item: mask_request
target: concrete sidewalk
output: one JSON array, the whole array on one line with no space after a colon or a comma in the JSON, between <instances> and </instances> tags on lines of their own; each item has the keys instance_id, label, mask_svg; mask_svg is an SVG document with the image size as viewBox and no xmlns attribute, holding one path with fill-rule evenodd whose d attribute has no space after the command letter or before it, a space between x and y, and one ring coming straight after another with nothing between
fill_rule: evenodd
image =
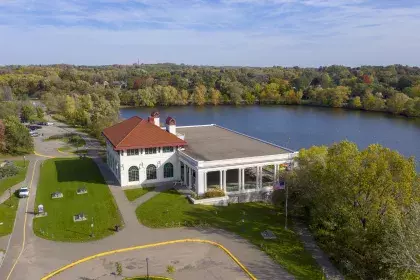
<instances>
[{"instance_id":1,"label":"concrete sidewalk","mask_svg":"<svg viewBox=\"0 0 420 280\"><path fill-rule=\"evenodd\" d=\"M341 274L330 261L328 256L320 249L312 235L307 227L303 222L296 220L293 224L296 232L300 237L303 243L306 250L311 253L313 258L315 259L318 264L322 269L327 279L344 280L344 278Z\"/></svg>"}]
</instances>

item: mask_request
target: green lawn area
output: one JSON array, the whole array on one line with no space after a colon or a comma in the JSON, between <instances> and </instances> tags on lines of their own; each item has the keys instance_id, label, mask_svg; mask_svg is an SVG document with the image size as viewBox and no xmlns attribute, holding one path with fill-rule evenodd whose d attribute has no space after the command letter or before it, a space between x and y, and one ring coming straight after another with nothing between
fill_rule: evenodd
<instances>
[{"instance_id":1,"label":"green lawn area","mask_svg":"<svg viewBox=\"0 0 420 280\"><path fill-rule=\"evenodd\" d=\"M149 187L151 188L142 188L130 189L124 190L126 196L129 201L133 201L147 193L154 190L156 188L152 187Z\"/></svg>"},{"instance_id":2,"label":"green lawn area","mask_svg":"<svg viewBox=\"0 0 420 280\"><path fill-rule=\"evenodd\" d=\"M262 203L254 203L232 204L226 207L220 207L196 205L190 204L186 198L173 190L159 194L147 201L136 209L136 214L140 222L149 227L155 228L200 225L206 225L217 228L221 228L235 233L245 238L263 250L290 273L294 275L297 279L323 279L323 274L310 254L306 252L297 234L290 230L284 230L284 214L273 206ZM277 235L277 240L264 240L261 235L261 232L267 229L273 231Z\"/></svg>"},{"instance_id":3,"label":"green lawn area","mask_svg":"<svg viewBox=\"0 0 420 280\"><path fill-rule=\"evenodd\" d=\"M4 202L5 203L0 204L0 223L4 223L0 226L0 236L10 235L13 230L14 223L17 209L18 208L19 198L18 199L16 195L11 195L13 196Z\"/></svg>"},{"instance_id":4,"label":"green lawn area","mask_svg":"<svg viewBox=\"0 0 420 280\"><path fill-rule=\"evenodd\" d=\"M18 174L14 176L8 177L1 180L0 181L0 195L1 195L7 190L11 187L25 180L26 172L27 172L27 168L29 164L29 160L28 162L26 159L25 164L23 160L18 160L20 161L13 161L16 166L21 167Z\"/></svg>"},{"instance_id":5,"label":"green lawn area","mask_svg":"<svg viewBox=\"0 0 420 280\"><path fill-rule=\"evenodd\" d=\"M34 219L34 231L36 235L43 238L57 241L80 242L101 239L114 233L113 229L116 224L121 225L121 218L115 202L99 170L94 162L88 158L83 159L67 158L58 158L45 161L42 166L36 197L36 205L43 204L48 216ZM73 222L73 216L82 212L87 216L87 221ZM52 199L50 194L57 191L62 192L65 197L57 199ZM76 194L77 188L85 187L89 193L80 195ZM94 237L90 237L92 230L92 220L94 225L93 230Z\"/></svg>"},{"instance_id":6,"label":"green lawn area","mask_svg":"<svg viewBox=\"0 0 420 280\"><path fill-rule=\"evenodd\" d=\"M80 135L72 133L65 133L67 134L63 134L53 135L43 141L50 141L59 140L67 144L71 148L78 148L82 147L86 144L85 141Z\"/></svg>"}]
</instances>

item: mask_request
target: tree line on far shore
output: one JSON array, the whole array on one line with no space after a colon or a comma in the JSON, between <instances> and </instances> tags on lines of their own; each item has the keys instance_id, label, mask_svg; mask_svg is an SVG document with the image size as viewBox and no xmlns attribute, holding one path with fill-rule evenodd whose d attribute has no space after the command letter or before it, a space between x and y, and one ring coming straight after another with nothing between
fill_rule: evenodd
<instances>
[{"instance_id":1,"label":"tree line on far shore","mask_svg":"<svg viewBox=\"0 0 420 280\"><path fill-rule=\"evenodd\" d=\"M99 97L105 89L108 95L112 94L118 96L118 104L112 105L140 106L201 105L210 104L214 105L225 104L299 104L332 107L342 107L374 111L382 111L414 117L420 116L420 68L397 65L385 66L367 66L352 68L341 66L333 66L316 68L252 67L219 67L166 64L143 65L123 65L101 66L96 67L64 65L36 66L8 66L0 67L0 101L18 99L29 97L43 97L49 100L69 96L75 100L82 95L90 95L94 93ZM116 97L111 100L117 101Z\"/></svg>"}]
</instances>

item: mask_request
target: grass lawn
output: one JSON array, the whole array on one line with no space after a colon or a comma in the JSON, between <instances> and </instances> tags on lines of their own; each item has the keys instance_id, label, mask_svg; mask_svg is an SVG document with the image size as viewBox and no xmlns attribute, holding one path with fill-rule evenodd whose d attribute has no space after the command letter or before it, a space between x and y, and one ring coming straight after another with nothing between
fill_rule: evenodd
<instances>
[{"instance_id":1,"label":"grass lawn","mask_svg":"<svg viewBox=\"0 0 420 280\"><path fill-rule=\"evenodd\" d=\"M200 225L206 225L217 228L221 228L235 233L245 238L263 250L290 273L294 275L297 279L323 279L323 274L310 254L304 250L303 244L300 241L299 236L292 231L284 229L284 216L282 212L270 205L259 203L232 204L226 207L220 207L196 205L190 204L186 198L175 191L171 190L157 195L138 207L136 210L136 214L140 222L149 227L155 228ZM264 240L261 235L261 232L267 229L273 231L277 235L277 240Z\"/></svg>"},{"instance_id":2,"label":"grass lawn","mask_svg":"<svg viewBox=\"0 0 420 280\"><path fill-rule=\"evenodd\" d=\"M149 187L151 188L140 188L130 189L124 190L126 196L129 201L133 201L147 193L154 190L156 188L152 187Z\"/></svg>"},{"instance_id":3,"label":"grass lawn","mask_svg":"<svg viewBox=\"0 0 420 280\"><path fill-rule=\"evenodd\" d=\"M34 219L34 223L33 228L36 235L43 238L57 241L80 242L100 239L113 234L113 229L116 224L121 225L121 218L115 202L99 170L94 162L88 158L83 159L67 158L59 158L45 161L41 168L40 180L37 188L36 199L36 205L43 204L48 216ZM87 216L87 221L73 222L73 216L82 212ZM62 192L65 197L57 199L52 199L50 194L57 191ZM76 194L76 190L81 187L86 187L88 193L80 195ZM93 232L94 236L90 237L92 230L91 225L93 220Z\"/></svg>"},{"instance_id":4,"label":"grass lawn","mask_svg":"<svg viewBox=\"0 0 420 280\"><path fill-rule=\"evenodd\" d=\"M68 145L70 149L71 148L79 148L85 146L86 142L85 141L80 135L72 133L65 133L67 134L63 134L53 135L43 141L51 141L58 140L62 141Z\"/></svg>"},{"instance_id":5,"label":"grass lawn","mask_svg":"<svg viewBox=\"0 0 420 280\"><path fill-rule=\"evenodd\" d=\"M14 223L17 209L18 208L19 198L15 195L11 195L13 196L4 202L5 203L0 204L0 223L4 223L0 226L0 236L10 235L13 230Z\"/></svg>"},{"instance_id":6,"label":"grass lawn","mask_svg":"<svg viewBox=\"0 0 420 280\"><path fill-rule=\"evenodd\" d=\"M27 159L24 164L24 160L20 161L21 160L17 161L13 161L16 166L20 167L19 173L17 175L5 178L1 180L0 181L0 195L1 195L7 190L11 187L25 180L26 172L27 172L27 168L29 164L29 162Z\"/></svg>"}]
</instances>

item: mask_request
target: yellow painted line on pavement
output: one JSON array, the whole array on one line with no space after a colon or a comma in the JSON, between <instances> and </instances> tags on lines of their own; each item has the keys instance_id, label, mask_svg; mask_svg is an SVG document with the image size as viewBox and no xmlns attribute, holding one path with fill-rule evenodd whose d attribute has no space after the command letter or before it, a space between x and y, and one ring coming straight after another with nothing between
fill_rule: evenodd
<instances>
[{"instance_id":1,"label":"yellow painted line on pavement","mask_svg":"<svg viewBox=\"0 0 420 280\"><path fill-rule=\"evenodd\" d=\"M167 241L163 242L143 245L114 250L104 252L86 257L82 259L76 261L60 268L52 272L40 280L47 280L65 270L77 265L96 258L118 253L126 252L135 250L155 247L172 244L183 243L187 242L204 243L210 244L215 246L223 250L249 277L250 279L254 280L258 279L229 251L229 250L219 243L207 240L195 239L183 239L179 240Z\"/></svg>"},{"instance_id":2,"label":"yellow painted line on pavement","mask_svg":"<svg viewBox=\"0 0 420 280\"><path fill-rule=\"evenodd\" d=\"M54 158L56 157L44 155L40 154L35 151L34 150L34 154L41 157L50 158Z\"/></svg>"},{"instance_id":3,"label":"yellow painted line on pavement","mask_svg":"<svg viewBox=\"0 0 420 280\"><path fill-rule=\"evenodd\" d=\"M174 280L171 278L164 277L160 276L157 276L149 275L150 278L156 279L169 280ZM145 278L148 276L142 275L144 276L139 276L131 278L123 278L126 280L135 280L139 278Z\"/></svg>"},{"instance_id":4,"label":"yellow painted line on pavement","mask_svg":"<svg viewBox=\"0 0 420 280\"><path fill-rule=\"evenodd\" d=\"M22 247L20 252L8 275L6 279L7 280L9 279L14 270L14 269L18 262L23 252L25 247L26 237L26 230L27 216L29 204L29 198L28 196L26 204L24 220L23 233ZM29 187L29 190L33 189L32 188L33 180L38 160L36 160L34 164L33 170Z\"/></svg>"},{"instance_id":5,"label":"yellow painted line on pavement","mask_svg":"<svg viewBox=\"0 0 420 280\"><path fill-rule=\"evenodd\" d=\"M69 152L65 152L60 150L60 148L57 148L57 151L60 153L68 156L75 155L75 153Z\"/></svg>"}]
</instances>

